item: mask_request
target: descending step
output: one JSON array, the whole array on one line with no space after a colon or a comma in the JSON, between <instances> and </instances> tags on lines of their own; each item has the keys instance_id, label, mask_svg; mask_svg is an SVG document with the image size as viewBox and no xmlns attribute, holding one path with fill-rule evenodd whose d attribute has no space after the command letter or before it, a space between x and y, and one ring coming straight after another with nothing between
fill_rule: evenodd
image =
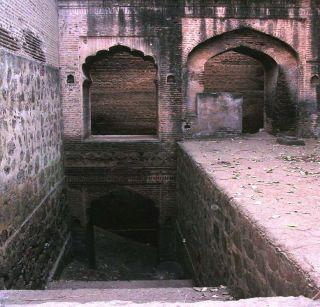
<instances>
[{"instance_id":1,"label":"descending step","mask_svg":"<svg viewBox=\"0 0 320 307\"><path fill-rule=\"evenodd\" d=\"M192 288L147 288L143 289L84 289L72 290L68 289L64 290L24 291L2 291L0 294L1 303L5 306L28 306L51 307L53 306L66 307L86 306L91 307L118 306L143 307L165 307L190 306L192 302L194 307L254 307L258 306L297 307L314 307L319 306L319 303L303 297L280 297L258 298L248 299L236 301L230 301L228 297L217 293L211 288L206 291L197 291Z\"/></svg>"},{"instance_id":2,"label":"descending step","mask_svg":"<svg viewBox=\"0 0 320 307\"><path fill-rule=\"evenodd\" d=\"M201 288L183 287L181 281L172 281L172 283L177 282L177 287L161 287L159 286L167 281L159 281L152 283L154 287L149 287L139 288L135 287L142 281L136 282L127 282L127 286L125 286L126 282L115 283L113 286L121 286L121 284L126 287L116 289L112 288L96 289L89 288L81 289L62 289L35 291L3 291L1 299L7 304L20 304L28 302L36 303L55 302L77 302L81 303L96 302L127 301L137 303L160 302L195 302L211 300L214 301L227 301L232 299L225 287L209 288L205 287ZM102 283L93 283L94 287L104 284ZM112 287L112 283L105 283L106 286ZM85 285L88 286L92 283L89 282ZM64 287L64 282L59 285ZM145 281L149 283L151 281Z\"/></svg>"},{"instance_id":3,"label":"descending step","mask_svg":"<svg viewBox=\"0 0 320 307\"><path fill-rule=\"evenodd\" d=\"M128 289L151 288L181 288L192 287L193 284L191 280L134 280L130 281L54 281L49 283L47 287L48 290L67 289Z\"/></svg>"}]
</instances>

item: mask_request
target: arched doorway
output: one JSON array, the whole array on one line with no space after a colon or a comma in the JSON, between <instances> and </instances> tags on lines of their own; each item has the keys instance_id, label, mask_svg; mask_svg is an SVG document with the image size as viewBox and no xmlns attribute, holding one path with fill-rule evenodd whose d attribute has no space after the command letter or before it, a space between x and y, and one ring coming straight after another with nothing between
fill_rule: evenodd
<instances>
[{"instance_id":1,"label":"arched doorway","mask_svg":"<svg viewBox=\"0 0 320 307\"><path fill-rule=\"evenodd\" d=\"M91 203L90 212L90 220L92 224L104 229L143 243L147 243L155 246L158 244L159 210L153 201L133 191L124 189L117 189L119 190L114 190L95 200Z\"/></svg>"},{"instance_id":2,"label":"arched doorway","mask_svg":"<svg viewBox=\"0 0 320 307\"><path fill-rule=\"evenodd\" d=\"M142 195L131 190L121 188L113 190L98 198L92 201L90 207L87 212L87 247L89 263L92 268L103 271L106 279L149 279L158 263L159 223L159 210L155 203L150 199ZM104 269L107 267L113 267L113 272Z\"/></svg>"},{"instance_id":3,"label":"arched doorway","mask_svg":"<svg viewBox=\"0 0 320 307\"><path fill-rule=\"evenodd\" d=\"M158 125L157 120L158 116L157 111L158 107L157 102L157 67L153 58L149 56L144 56L143 52L134 51L127 47L121 45L112 47L107 51L99 51L95 56L91 56L87 58L82 68L87 79L84 84L83 92L84 100L85 125L87 128L86 136L93 135L156 135Z\"/></svg>"},{"instance_id":4,"label":"arched doorway","mask_svg":"<svg viewBox=\"0 0 320 307\"><path fill-rule=\"evenodd\" d=\"M194 48L189 54L186 68L184 72L184 80L185 116L191 124L191 132L197 134L197 119L197 102L198 95L207 91L236 92L242 94L244 101L244 115L243 122L244 132L254 132L263 126L269 133L275 133L283 131L289 131L293 133L297 130L298 120L298 57L296 53L290 46L276 38L258 31L247 28L242 28L213 37L205 41ZM263 91L263 107L261 109L262 93ZM258 98L255 102L249 96ZM247 85L243 81L247 80Z\"/></svg>"}]
</instances>

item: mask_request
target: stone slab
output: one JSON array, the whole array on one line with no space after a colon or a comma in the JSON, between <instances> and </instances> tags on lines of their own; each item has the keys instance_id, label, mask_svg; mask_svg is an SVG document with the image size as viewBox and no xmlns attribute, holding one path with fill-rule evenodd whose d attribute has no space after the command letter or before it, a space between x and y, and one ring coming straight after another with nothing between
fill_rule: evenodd
<instances>
[{"instance_id":1,"label":"stone slab","mask_svg":"<svg viewBox=\"0 0 320 307\"><path fill-rule=\"evenodd\" d=\"M222 92L224 93L201 93L197 95L197 119L195 125L192 129L195 136L211 136L223 132L238 134L242 133L242 106L243 100L242 96L235 94Z\"/></svg>"}]
</instances>

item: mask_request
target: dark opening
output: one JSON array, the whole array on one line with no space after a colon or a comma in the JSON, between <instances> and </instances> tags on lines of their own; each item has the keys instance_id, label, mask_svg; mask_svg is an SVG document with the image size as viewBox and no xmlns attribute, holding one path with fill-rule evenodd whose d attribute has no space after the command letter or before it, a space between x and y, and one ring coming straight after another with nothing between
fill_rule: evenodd
<instances>
[{"instance_id":1,"label":"dark opening","mask_svg":"<svg viewBox=\"0 0 320 307\"><path fill-rule=\"evenodd\" d=\"M73 84L75 81L74 76L71 74L70 73L67 77L67 83L69 84Z\"/></svg>"},{"instance_id":2,"label":"dark opening","mask_svg":"<svg viewBox=\"0 0 320 307\"><path fill-rule=\"evenodd\" d=\"M152 200L146 198L134 192L125 190L117 190L119 191L114 191L98 199L92 203L90 214L90 219L93 225L97 226L104 229L117 234L137 241L142 243L146 243L157 246L158 242L158 231L159 211Z\"/></svg>"},{"instance_id":3,"label":"dark opening","mask_svg":"<svg viewBox=\"0 0 320 307\"><path fill-rule=\"evenodd\" d=\"M95 269L94 272L95 278L101 278L97 274L106 279L128 280L129 279L150 279L154 278L155 268L158 264L159 220L159 211L152 200L148 199L137 193L127 190L120 189L109 193L92 202L91 206L87 211L87 226L86 233L88 262L91 269Z\"/></svg>"},{"instance_id":4,"label":"dark opening","mask_svg":"<svg viewBox=\"0 0 320 307\"><path fill-rule=\"evenodd\" d=\"M170 84L175 82L175 76L173 75L168 75L167 78L167 83Z\"/></svg>"},{"instance_id":5,"label":"dark opening","mask_svg":"<svg viewBox=\"0 0 320 307\"><path fill-rule=\"evenodd\" d=\"M311 81L310 81L312 86L316 86L320 85L320 79L318 75L314 75L311 77Z\"/></svg>"},{"instance_id":6,"label":"dark opening","mask_svg":"<svg viewBox=\"0 0 320 307\"><path fill-rule=\"evenodd\" d=\"M211 58L205 63L204 80L204 92L229 92L240 93L243 97L243 133L254 133L264 126L264 69L261 63L257 60L251 57L235 51L230 51Z\"/></svg>"},{"instance_id":7,"label":"dark opening","mask_svg":"<svg viewBox=\"0 0 320 307\"><path fill-rule=\"evenodd\" d=\"M73 254L66 263L59 277L62 280L101 280L145 280L168 279L182 279L188 276L183 267L173 258L160 258L161 248L165 233L162 227L160 235L159 214L159 208L151 199L131 190L123 188L119 188L108 192L104 195L92 201L86 211L86 216L82 225L76 217L72 223L73 237ZM173 240L174 237L167 236L166 240Z\"/></svg>"},{"instance_id":8,"label":"dark opening","mask_svg":"<svg viewBox=\"0 0 320 307\"><path fill-rule=\"evenodd\" d=\"M101 51L94 57L88 58L84 67L85 72L92 82L89 91L89 98L91 109L91 135L157 135L157 86L155 81L157 78L157 68L153 59L140 53L121 46L115 46L108 51Z\"/></svg>"}]
</instances>

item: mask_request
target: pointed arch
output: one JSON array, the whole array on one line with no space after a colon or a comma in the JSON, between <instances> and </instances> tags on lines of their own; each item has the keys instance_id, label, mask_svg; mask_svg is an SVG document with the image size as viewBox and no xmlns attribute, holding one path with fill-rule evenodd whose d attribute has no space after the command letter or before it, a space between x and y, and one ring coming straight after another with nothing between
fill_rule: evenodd
<instances>
[{"instance_id":1,"label":"pointed arch","mask_svg":"<svg viewBox=\"0 0 320 307\"><path fill-rule=\"evenodd\" d=\"M84 121L85 132L84 133L85 137L92 135L157 135L158 122L157 67L155 59L151 55L146 55L141 51L131 48L127 46L118 44L113 46L106 50L100 50L86 58L82 66L83 72L85 79L83 83Z\"/></svg>"},{"instance_id":2,"label":"pointed arch","mask_svg":"<svg viewBox=\"0 0 320 307\"><path fill-rule=\"evenodd\" d=\"M275 132L285 130L295 130L297 126L298 79L298 66L299 58L297 53L291 46L275 37L269 35L249 28L241 28L212 37L199 44L189 53L183 80L185 80L184 95L185 101L186 117L197 118L196 98L198 93L203 93L204 87L201 79L204 72L206 62L211 58L229 51L234 51L251 57L261 62L264 68L265 74L265 101L264 105L265 113L265 128L270 132Z\"/></svg>"}]
</instances>

